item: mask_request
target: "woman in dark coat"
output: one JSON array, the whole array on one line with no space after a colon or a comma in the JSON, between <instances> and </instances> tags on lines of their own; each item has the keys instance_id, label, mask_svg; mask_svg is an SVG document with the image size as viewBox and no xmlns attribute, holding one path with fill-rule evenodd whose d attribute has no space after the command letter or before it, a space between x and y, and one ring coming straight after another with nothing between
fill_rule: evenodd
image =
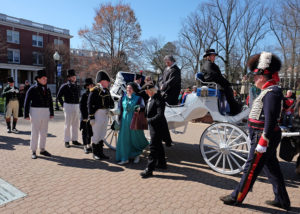
<instances>
[{"instance_id":1,"label":"woman in dark coat","mask_svg":"<svg viewBox=\"0 0 300 214\"><path fill-rule=\"evenodd\" d=\"M155 168L161 168L166 169L167 167L164 148L162 142L164 135L164 129L162 129L162 124L168 124L164 115L165 105L164 100L153 84L149 83L151 84L147 84L143 87L150 98L146 107L145 115L146 115L151 138L150 147L150 154L149 154L147 167L141 174L142 178L146 178L152 176Z\"/></svg>"}]
</instances>

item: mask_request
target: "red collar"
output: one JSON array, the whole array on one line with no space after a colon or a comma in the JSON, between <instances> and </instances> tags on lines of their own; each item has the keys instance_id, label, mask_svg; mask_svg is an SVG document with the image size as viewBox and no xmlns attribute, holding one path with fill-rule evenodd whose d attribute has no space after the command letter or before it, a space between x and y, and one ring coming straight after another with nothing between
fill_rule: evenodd
<instances>
[{"instance_id":1,"label":"red collar","mask_svg":"<svg viewBox=\"0 0 300 214\"><path fill-rule=\"evenodd\" d=\"M263 85L262 89L264 89L270 86L275 85L276 85L276 81L274 81L273 79L268 81Z\"/></svg>"}]
</instances>

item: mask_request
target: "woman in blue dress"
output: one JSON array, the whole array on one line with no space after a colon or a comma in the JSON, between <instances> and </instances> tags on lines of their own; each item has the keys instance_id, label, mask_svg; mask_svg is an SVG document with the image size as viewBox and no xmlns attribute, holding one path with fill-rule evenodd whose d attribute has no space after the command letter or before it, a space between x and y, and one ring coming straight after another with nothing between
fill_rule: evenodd
<instances>
[{"instance_id":1,"label":"woman in blue dress","mask_svg":"<svg viewBox=\"0 0 300 214\"><path fill-rule=\"evenodd\" d=\"M119 106L121 111L120 120L120 128L119 135L117 143L116 152L116 159L119 164L124 164L128 163L130 159L134 158L134 163L139 163L139 156L145 148L149 143L145 137L143 130L131 130L130 127L131 121L133 117L135 111L139 111L143 110L145 106L142 97L138 96L134 93L135 83L128 83L126 88L126 92L120 101Z\"/></svg>"}]
</instances>

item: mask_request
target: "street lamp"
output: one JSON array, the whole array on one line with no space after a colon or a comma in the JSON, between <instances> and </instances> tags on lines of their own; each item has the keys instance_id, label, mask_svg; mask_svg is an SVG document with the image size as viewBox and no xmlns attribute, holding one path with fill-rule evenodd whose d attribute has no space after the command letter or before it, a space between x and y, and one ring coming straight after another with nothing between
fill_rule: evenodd
<instances>
[{"instance_id":1,"label":"street lamp","mask_svg":"<svg viewBox=\"0 0 300 214\"><path fill-rule=\"evenodd\" d=\"M56 105L55 110L59 110L58 102L57 98L58 92L58 63L60 59L60 56L58 52L56 50L54 54L53 53L53 58L55 62L56 66Z\"/></svg>"},{"instance_id":2,"label":"street lamp","mask_svg":"<svg viewBox=\"0 0 300 214\"><path fill-rule=\"evenodd\" d=\"M157 82L159 82L159 75L162 73L159 67L156 71L157 77Z\"/></svg>"}]
</instances>

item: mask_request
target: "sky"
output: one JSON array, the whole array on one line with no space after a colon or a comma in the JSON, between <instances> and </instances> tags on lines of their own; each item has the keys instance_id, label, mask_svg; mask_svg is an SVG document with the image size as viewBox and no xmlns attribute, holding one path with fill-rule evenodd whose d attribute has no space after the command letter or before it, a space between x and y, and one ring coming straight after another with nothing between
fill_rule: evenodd
<instances>
[{"instance_id":1,"label":"sky","mask_svg":"<svg viewBox=\"0 0 300 214\"><path fill-rule=\"evenodd\" d=\"M101 3L111 2L115 4L121 1L115 0L108 1L102 0L24 0L0 0L0 13L19 18L27 19L38 23L52 25L60 28L69 29L70 33L73 37L71 40L71 48L81 48L82 42L78 35L78 30L86 26L90 27L92 25L95 14L95 10ZM186 17L196 10L197 6L201 3L201 0L123 0L122 3L128 3L133 10L142 29L142 40L148 39L152 37L162 37L165 42L171 42L177 40L181 25Z\"/></svg>"}]
</instances>

